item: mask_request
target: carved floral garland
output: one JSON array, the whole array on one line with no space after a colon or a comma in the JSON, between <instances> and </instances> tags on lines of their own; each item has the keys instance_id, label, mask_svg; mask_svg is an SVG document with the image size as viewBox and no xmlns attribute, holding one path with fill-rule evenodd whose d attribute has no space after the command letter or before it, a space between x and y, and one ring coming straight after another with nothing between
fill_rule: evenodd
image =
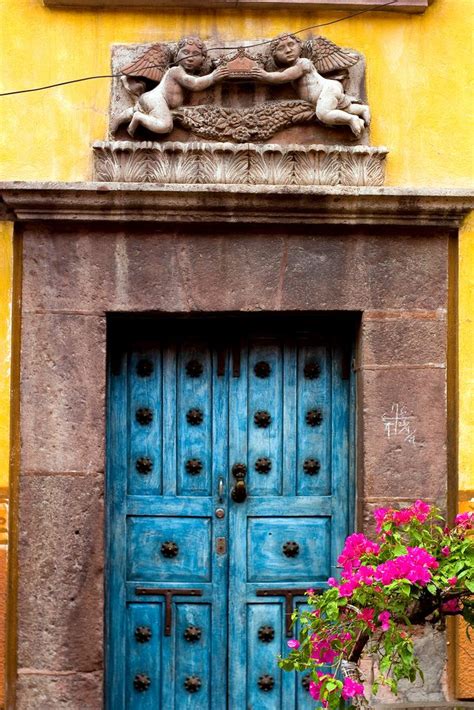
<instances>
[{"instance_id":1,"label":"carved floral garland","mask_svg":"<svg viewBox=\"0 0 474 710\"><path fill-rule=\"evenodd\" d=\"M241 143L266 140L275 133L297 123L316 120L313 106L308 102L291 100L268 101L248 108L240 109L214 105L203 105L183 107L173 112L173 118L185 128L197 135L211 140L226 141L232 140Z\"/></svg>"}]
</instances>

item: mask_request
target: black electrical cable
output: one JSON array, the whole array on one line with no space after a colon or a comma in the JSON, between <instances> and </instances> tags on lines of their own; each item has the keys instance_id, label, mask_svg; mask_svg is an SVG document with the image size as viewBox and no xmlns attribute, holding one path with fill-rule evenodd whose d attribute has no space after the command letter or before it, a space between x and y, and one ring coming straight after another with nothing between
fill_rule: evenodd
<instances>
[{"instance_id":1,"label":"black electrical cable","mask_svg":"<svg viewBox=\"0 0 474 710\"><path fill-rule=\"evenodd\" d=\"M121 77L123 73L99 75L85 77L32 88L0 93L0 97L27 93L46 90L58 87L81 82L99 79ZM399 0L389 0L382 4L365 9L335 20L307 27L294 32L290 32L286 33L295 35L318 28L323 27L341 22L371 11L377 11L389 5L395 4ZM249 45L246 45L245 49L265 45L270 43L274 40L266 40L261 42ZM230 48L228 47L210 47L207 51L225 50L236 51L237 47Z\"/></svg>"}]
</instances>

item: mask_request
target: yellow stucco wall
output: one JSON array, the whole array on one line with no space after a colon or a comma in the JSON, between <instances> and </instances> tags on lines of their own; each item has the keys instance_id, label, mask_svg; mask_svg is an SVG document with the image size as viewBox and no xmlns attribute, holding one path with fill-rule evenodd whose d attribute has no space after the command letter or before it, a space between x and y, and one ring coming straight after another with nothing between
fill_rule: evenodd
<instances>
[{"instance_id":1,"label":"yellow stucco wall","mask_svg":"<svg viewBox=\"0 0 474 710\"><path fill-rule=\"evenodd\" d=\"M12 300L11 296L13 256L12 249L12 232L11 225L6 223L0 223L0 708L3 704L4 687L2 681L4 674L4 663L5 659L3 651L5 647L7 579L8 553L7 547L8 539L8 516L9 456L10 406L10 364L11 342L11 310Z\"/></svg>"},{"instance_id":2,"label":"yellow stucco wall","mask_svg":"<svg viewBox=\"0 0 474 710\"><path fill-rule=\"evenodd\" d=\"M472 128L472 72L467 71L472 62L472 44L469 40L469 25L473 7L472 0L434 0L433 6L423 15L370 13L321 29L322 33L342 46L354 47L366 55L368 69L368 92L373 114L372 142L389 146L387 185L466 186L472 171L469 120ZM105 12L59 10L42 7L40 0L11 0L0 7L2 59L0 78L0 90L6 91L110 72L110 45L115 42L145 42L174 39L186 33L196 33L209 40L271 37L284 30L294 30L341 17L344 13L306 13L282 11L144 12L111 11ZM83 180L90 177L90 143L105 136L110 81L101 79L40 92L1 98L2 123L0 179L47 180Z\"/></svg>"},{"instance_id":3,"label":"yellow stucco wall","mask_svg":"<svg viewBox=\"0 0 474 710\"><path fill-rule=\"evenodd\" d=\"M373 112L372 143L389 147L386 184L395 186L446 187L471 187L474 172L472 142L472 20L473 0L433 0L433 6L423 15L371 13L320 29L321 33L343 46L354 47L366 56L369 103ZM274 10L258 11L105 11L59 10L44 8L39 0L11 0L0 4L0 91L16 90L91 75L110 73L110 44L173 40L185 34L200 34L211 46L221 39L262 38L339 18L348 13L305 13ZM109 81L101 79L40 92L0 98L2 129L0 136L0 180L88 180L91 175L91 143L106 136ZM474 223L462 229L459 247L459 404L460 408L459 463L461 498L467 499L474 488L474 339L471 328L474 317ZM8 480L9 374L11 299L11 228L0 226L0 487L5 509ZM5 553L0 561L0 580L6 563Z\"/></svg>"}]
</instances>

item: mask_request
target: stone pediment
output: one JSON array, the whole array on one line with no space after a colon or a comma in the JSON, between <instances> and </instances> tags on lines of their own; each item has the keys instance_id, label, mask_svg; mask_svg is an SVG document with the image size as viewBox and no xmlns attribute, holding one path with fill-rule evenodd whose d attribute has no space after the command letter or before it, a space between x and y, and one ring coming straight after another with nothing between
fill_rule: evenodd
<instances>
[{"instance_id":1,"label":"stone pediment","mask_svg":"<svg viewBox=\"0 0 474 710\"><path fill-rule=\"evenodd\" d=\"M386 148L370 148L370 110L366 99L364 58L359 52L338 46L324 37L311 37L303 41L295 35L285 34L274 39L224 43L218 41L205 43L194 37L183 38L178 43L157 43L150 45L115 45L112 54L112 69L115 76L110 105L110 140L94 145L95 176L100 180L112 180L185 184L366 185L383 185Z\"/></svg>"}]
</instances>

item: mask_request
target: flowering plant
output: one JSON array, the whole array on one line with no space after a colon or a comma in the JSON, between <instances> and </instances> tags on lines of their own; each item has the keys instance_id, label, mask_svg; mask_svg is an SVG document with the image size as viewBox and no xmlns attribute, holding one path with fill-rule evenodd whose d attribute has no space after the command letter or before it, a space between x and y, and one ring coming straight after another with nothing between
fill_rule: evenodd
<instances>
[{"instance_id":1,"label":"flowering plant","mask_svg":"<svg viewBox=\"0 0 474 710\"><path fill-rule=\"evenodd\" d=\"M309 691L312 697L331 710L343 707L363 707L366 702L357 664L364 651L376 658L378 671L371 690L375 694L382 683L396 693L399 679L407 679L413 682L418 674L422 676L414 650L412 626L421 623L443 624L445 616L462 614L467 624L467 633L474 625L474 513L458 514L453 527L444 527L438 509L420 500L405 509L381 508L374 513L378 530L374 541L359 533L349 536L337 563L342 569L340 581L330 577L327 589L320 594L314 589L307 590L309 610L293 613L293 621L299 621L300 637L287 642L292 652L278 663L285 670L310 671Z\"/></svg>"}]
</instances>

